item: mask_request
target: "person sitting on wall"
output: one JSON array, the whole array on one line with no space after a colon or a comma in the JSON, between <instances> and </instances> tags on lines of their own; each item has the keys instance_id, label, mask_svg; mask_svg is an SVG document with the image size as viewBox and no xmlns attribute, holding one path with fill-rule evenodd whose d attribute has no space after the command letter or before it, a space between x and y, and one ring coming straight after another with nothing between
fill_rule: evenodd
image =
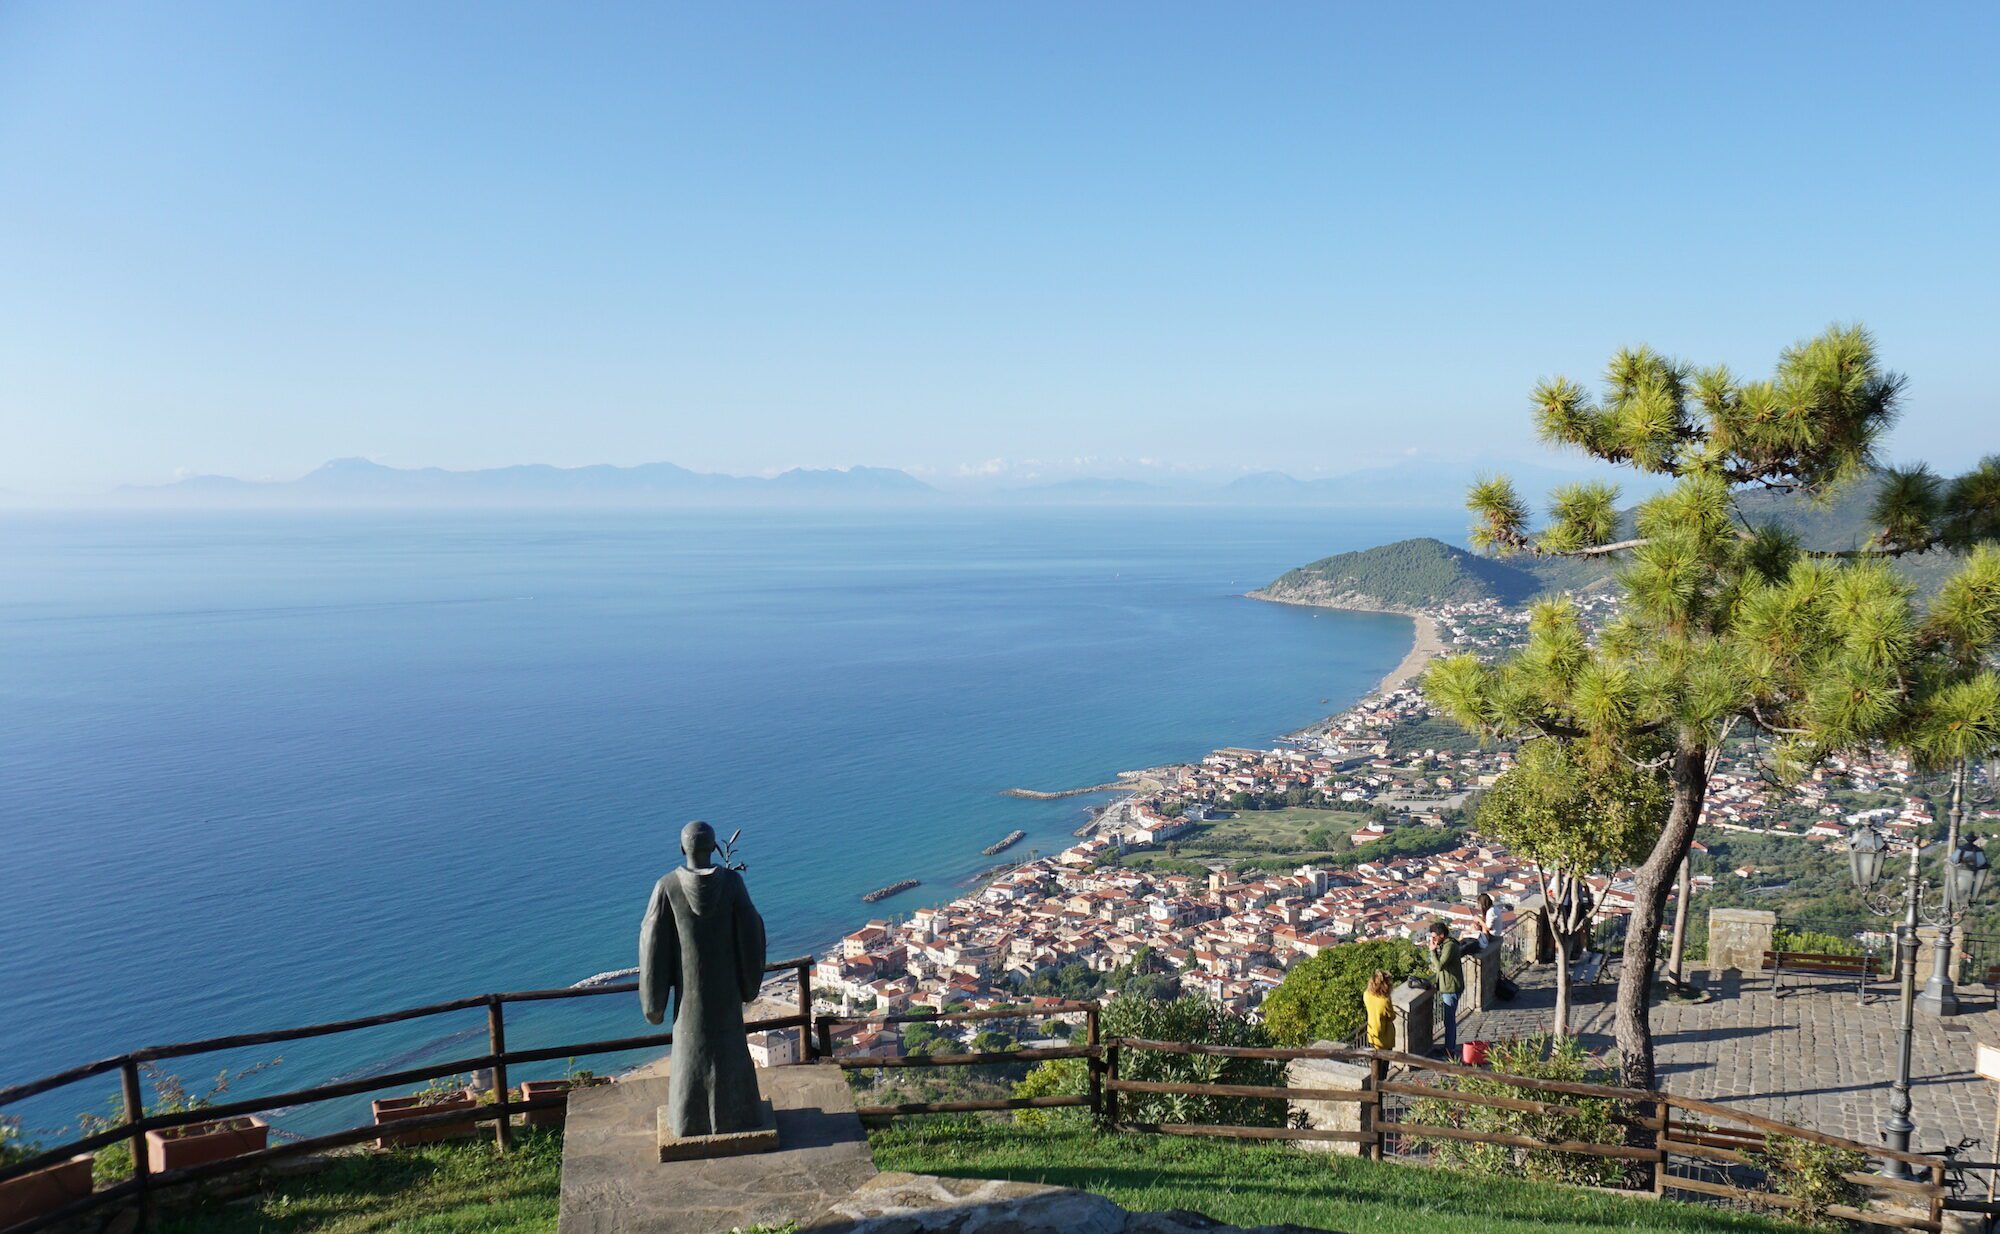
<instances>
[{"instance_id":1,"label":"person sitting on wall","mask_svg":"<svg viewBox=\"0 0 2000 1234\"><path fill-rule=\"evenodd\" d=\"M1497 952L1502 942L1503 912L1490 893L1482 892L1478 897L1477 902L1481 923L1480 945L1482 950L1489 953Z\"/></svg>"}]
</instances>

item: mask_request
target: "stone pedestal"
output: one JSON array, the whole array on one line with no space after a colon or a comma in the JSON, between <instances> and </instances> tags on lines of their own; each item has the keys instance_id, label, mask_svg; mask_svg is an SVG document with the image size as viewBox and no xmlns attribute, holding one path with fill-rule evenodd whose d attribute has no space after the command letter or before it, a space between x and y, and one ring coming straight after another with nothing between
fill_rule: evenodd
<instances>
[{"instance_id":1,"label":"stone pedestal","mask_svg":"<svg viewBox=\"0 0 2000 1234\"><path fill-rule=\"evenodd\" d=\"M1434 1036L1433 991L1426 987L1413 987L1403 982L1391 992L1395 1016L1395 1047L1397 1051L1422 1057L1427 1056L1432 1048Z\"/></svg>"},{"instance_id":2,"label":"stone pedestal","mask_svg":"<svg viewBox=\"0 0 2000 1234\"><path fill-rule=\"evenodd\" d=\"M1510 934L1520 955L1530 964L1549 964L1555 961L1555 938L1547 920L1547 907L1545 897L1533 894L1515 906L1516 917Z\"/></svg>"},{"instance_id":3,"label":"stone pedestal","mask_svg":"<svg viewBox=\"0 0 2000 1234\"><path fill-rule=\"evenodd\" d=\"M780 1144L776 1151L719 1161L659 1162L655 1109L668 1098L666 1075L571 1091L562 1156L559 1234L712 1234L737 1228L780 1227L810 1219L877 1174L842 1071L832 1067L786 1066L759 1072L759 1091L774 1107Z\"/></svg>"},{"instance_id":4,"label":"stone pedestal","mask_svg":"<svg viewBox=\"0 0 2000 1234\"><path fill-rule=\"evenodd\" d=\"M774 1151L780 1146L773 1104L767 1100L760 1102L762 1116L760 1126L745 1131L693 1136L675 1136L669 1128L669 1106L661 1105L656 1109L656 1128L659 1156L661 1163L743 1155Z\"/></svg>"},{"instance_id":5,"label":"stone pedestal","mask_svg":"<svg viewBox=\"0 0 2000 1234\"><path fill-rule=\"evenodd\" d=\"M1712 977L1730 969L1748 974L1762 971L1764 954L1771 949L1777 916L1772 911L1735 908L1716 908L1709 911L1708 967Z\"/></svg>"},{"instance_id":6,"label":"stone pedestal","mask_svg":"<svg viewBox=\"0 0 2000 1234\"><path fill-rule=\"evenodd\" d=\"M1461 958L1462 971L1465 981L1465 989L1461 997L1460 1010L1462 1014L1477 1014L1494 1009L1497 1001L1497 984L1501 974L1505 945L1496 943L1492 949L1469 950Z\"/></svg>"},{"instance_id":7,"label":"stone pedestal","mask_svg":"<svg viewBox=\"0 0 2000 1234\"><path fill-rule=\"evenodd\" d=\"M1366 1064L1329 1059L1297 1059L1286 1066L1285 1085L1295 1088L1356 1089L1364 1087L1371 1070ZM1355 1101L1296 1100L1289 1104L1294 1117L1303 1117L1305 1127L1322 1130L1362 1131L1365 1106ZM1357 1142L1305 1140L1296 1142L1301 1149L1358 1156L1362 1146ZM1339 1043L1322 1041L1314 1043L1315 1047L1330 1047Z\"/></svg>"}]
</instances>

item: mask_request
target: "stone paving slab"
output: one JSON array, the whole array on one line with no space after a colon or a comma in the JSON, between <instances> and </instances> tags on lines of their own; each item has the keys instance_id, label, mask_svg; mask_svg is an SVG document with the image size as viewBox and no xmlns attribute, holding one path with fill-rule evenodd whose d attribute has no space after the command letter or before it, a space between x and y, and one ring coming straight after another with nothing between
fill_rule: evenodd
<instances>
[{"instance_id":1,"label":"stone paving slab","mask_svg":"<svg viewBox=\"0 0 2000 1234\"><path fill-rule=\"evenodd\" d=\"M1657 1001L1652 1011L1658 1080L1664 1089L1872 1144L1881 1143L1880 1127L1889 1115L1889 1087L1896 1061L1897 989L1886 981L1874 983L1868 1005L1858 1005L1853 981L1787 976L1783 995L1774 996L1769 975L1728 972L1714 983L1699 979L1713 997L1706 1003ZM1942 1018L1917 1011L1913 1040L1913 1148L1932 1152L1967 1137L1984 1142L1969 1158L1994 1161L2000 1150L1994 1143L1995 1085L1972 1074L1976 1042L2000 1043L2000 1018L1991 996L1982 989L1967 992L1960 1015ZM1533 968L1519 976L1523 992L1516 1001L1461 1020L1459 1039L1501 1040L1547 1030L1553 1017L1553 972ZM1578 990L1572 1008L1572 1027L1589 1050L1615 1057L1612 1029L1616 965L1600 984Z\"/></svg>"},{"instance_id":2,"label":"stone paving slab","mask_svg":"<svg viewBox=\"0 0 2000 1234\"><path fill-rule=\"evenodd\" d=\"M561 1179L559 1234L716 1234L738 1228L785 1225L823 1211L877 1174L842 1071L832 1067L800 1065L758 1070L760 1090L775 1108L780 1142L777 1151L751 1156L663 1163L658 1158L656 1111L667 1099L667 1080L664 1076L572 1091L569 1098Z\"/></svg>"},{"instance_id":3,"label":"stone paving slab","mask_svg":"<svg viewBox=\"0 0 2000 1234\"><path fill-rule=\"evenodd\" d=\"M882 1174L801 1227L800 1234L1238 1234L1239 1230L1201 1214L1182 1210L1132 1214L1107 1198L1074 1189L1026 1182L954 1178L894 1172ZM1302 1226L1260 1226L1239 1234L1320 1234Z\"/></svg>"}]
</instances>

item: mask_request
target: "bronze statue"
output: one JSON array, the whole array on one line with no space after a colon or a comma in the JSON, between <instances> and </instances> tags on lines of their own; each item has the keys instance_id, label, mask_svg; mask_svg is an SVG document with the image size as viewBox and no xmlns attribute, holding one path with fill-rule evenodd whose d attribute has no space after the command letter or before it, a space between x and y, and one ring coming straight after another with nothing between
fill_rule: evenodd
<instances>
[{"instance_id":1,"label":"bronze statue","mask_svg":"<svg viewBox=\"0 0 2000 1234\"><path fill-rule=\"evenodd\" d=\"M653 892L640 935L640 995L646 1020L661 1023L670 994L674 999L668 1106L662 1112L663 1127L677 1137L723 1135L757 1130L768 1122L746 1040L742 1007L755 998L761 985L766 956L765 928L738 870L712 864L717 844L713 828L700 820L686 825L680 841L686 863L660 879Z\"/></svg>"}]
</instances>

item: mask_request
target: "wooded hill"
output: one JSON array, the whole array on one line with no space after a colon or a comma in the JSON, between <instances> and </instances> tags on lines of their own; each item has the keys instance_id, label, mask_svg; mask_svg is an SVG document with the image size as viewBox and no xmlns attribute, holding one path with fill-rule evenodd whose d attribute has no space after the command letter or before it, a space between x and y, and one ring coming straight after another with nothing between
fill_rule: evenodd
<instances>
[{"instance_id":1,"label":"wooded hill","mask_svg":"<svg viewBox=\"0 0 2000 1234\"><path fill-rule=\"evenodd\" d=\"M1404 611L1440 604L1492 600L1514 605L1548 592L1610 586L1613 575L1610 561L1536 558L1524 554L1502 560L1478 555L1428 537L1403 540L1364 550L1339 554L1293 569L1251 595L1255 598L1327 607ZM1870 511L1881 481L1872 477L1848 486L1819 503L1779 492L1742 493L1739 504L1746 519L1754 525L1775 525L1796 535L1807 548L1833 550L1859 547L1874 531ZM1897 559L1895 567L1925 592L1933 590L1951 570L1952 556L1940 551ZM1632 516L1628 510L1621 520L1621 535L1631 534Z\"/></svg>"}]
</instances>

